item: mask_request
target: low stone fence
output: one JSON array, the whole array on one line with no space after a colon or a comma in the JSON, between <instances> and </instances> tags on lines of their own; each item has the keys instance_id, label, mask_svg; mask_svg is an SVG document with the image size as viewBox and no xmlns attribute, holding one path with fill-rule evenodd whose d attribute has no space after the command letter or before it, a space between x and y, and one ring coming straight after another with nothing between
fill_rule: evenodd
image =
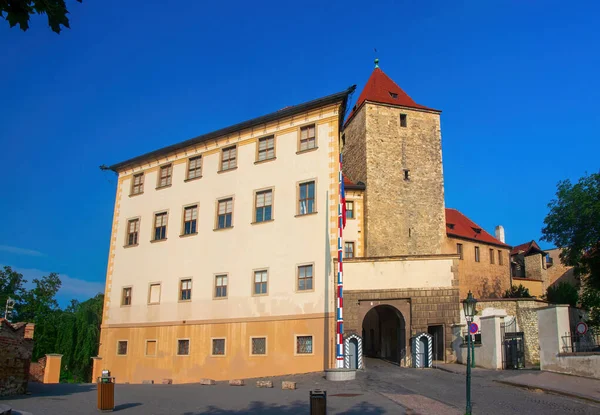
<instances>
[{"instance_id":1,"label":"low stone fence","mask_svg":"<svg viewBox=\"0 0 600 415\"><path fill-rule=\"evenodd\" d=\"M8 396L18 394L24 394L27 390L30 364L33 348L33 339L34 325L29 323L18 323L12 324L5 319L0 319L0 396Z\"/></svg>"},{"instance_id":2,"label":"low stone fence","mask_svg":"<svg viewBox=\"0 0 600 415\"><path fill-rule=\"evenodd\" d=\"M43 383L44 375L46 364L46 357L42 357L36 362L31 362L29 370L29 381L32 382Z\"/></svg>"}]
</instances>

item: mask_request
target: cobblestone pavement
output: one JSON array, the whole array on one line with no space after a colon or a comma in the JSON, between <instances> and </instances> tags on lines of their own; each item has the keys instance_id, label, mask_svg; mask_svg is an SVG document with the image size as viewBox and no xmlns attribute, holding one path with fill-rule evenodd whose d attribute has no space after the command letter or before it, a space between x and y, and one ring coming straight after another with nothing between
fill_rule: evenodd
<instances>
[{"instance_id":1,"label":"cobblestone pavement","mask_svg":"<svg viewBox=\"0 0 600 415\"><path fill-rule=\"evenodd\" d=\"M183 415L238 415L245 414L286 415L307 414L309 410L308 396L311 389L327 390L328 397L328 414L367 415L396 414L421 415L459 415L464 413L465 395L465 382L464 375L433 369L413 369L401 368L378 360L366 359L367 370L358 372L356 381L346 382L327 382L320 373L270 378L276 386L272 389L256 389L256 380L247 380L245 386L235 387L222 383L212 386L202 386L198 384L168 385L139 385L117 384L115 391L116 412L126 415L178 414ZM497 383L495 379L506 376L506 372L482 372L474 375L472 392L473 400L473 413L477 415L508 415L525 413L529 415L600 414L600 405L562 396L549 394ZM98 414L96 407L97 386L88 384L80 385L48 385L32 384L30 388L31 394L1 401L16 409L29 412L34 415L83 414ZM294 391L281 391L281 380L289 380L297 382L298 389Z\"/></svg>"}]
</instances>

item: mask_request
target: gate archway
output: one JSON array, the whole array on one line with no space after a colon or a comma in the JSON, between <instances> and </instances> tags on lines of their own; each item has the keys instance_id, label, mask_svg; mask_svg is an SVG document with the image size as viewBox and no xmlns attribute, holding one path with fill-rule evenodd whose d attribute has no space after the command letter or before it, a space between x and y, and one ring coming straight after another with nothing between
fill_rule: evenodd
<instances>
[{"instance_id":1,"label":"gate archway","mask_svg":"<svg viewBox=\"0 0 600 415\"><path fill-rule=\"evenodd\" d=\"M405 360L407 346L405 318L399 310L393 306L384 304L375 306L368 311L364 317L362 324L363 340L363 352L366 356L378 358L398 364L402 364Z\"/></svg>"}]
</instances>

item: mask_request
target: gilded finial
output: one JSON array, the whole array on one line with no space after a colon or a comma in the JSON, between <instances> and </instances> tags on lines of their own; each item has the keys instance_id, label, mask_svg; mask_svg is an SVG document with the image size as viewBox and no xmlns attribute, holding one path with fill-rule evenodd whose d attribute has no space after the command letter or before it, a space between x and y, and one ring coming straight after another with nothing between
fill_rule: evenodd
<instances>
[{"instance_id":1,"label":"gilded finial","mask_svg":"<svg viewBox=\"0 0 600 415\"><path fill-rule=\"evenodd\" d=\"M377 58L376 57L374 61L375 65L375 68L379 68L379 59Z\"/></svg>"}]
</instances>

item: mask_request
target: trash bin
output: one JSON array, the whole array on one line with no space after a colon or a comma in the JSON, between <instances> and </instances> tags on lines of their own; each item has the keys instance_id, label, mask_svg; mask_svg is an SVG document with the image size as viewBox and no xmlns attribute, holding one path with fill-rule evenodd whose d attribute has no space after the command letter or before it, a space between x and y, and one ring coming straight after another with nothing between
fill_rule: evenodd
<instances>
[{"instance_id":1,"label":"trash bin","mask_svg":"<svg viewBox=\"0 0 600 415\"><path fill-rule=\"evenodd\" d=\"M310 392L310 415L327 415L326 391L316 390Z\"/></svg>"},{"instance_id":2,"label":"trash bin","mask_svg":"<svg viewBox=\"0 0 600 415\"><path fill-rule=\"evenodd\" d=\"M103 371L102 376L97 378L97 390L98 388L97 405L98 409L102 411L114 411L114 394L115 378L110 376L110 371Z\"/></svg>"}]
</instances>

